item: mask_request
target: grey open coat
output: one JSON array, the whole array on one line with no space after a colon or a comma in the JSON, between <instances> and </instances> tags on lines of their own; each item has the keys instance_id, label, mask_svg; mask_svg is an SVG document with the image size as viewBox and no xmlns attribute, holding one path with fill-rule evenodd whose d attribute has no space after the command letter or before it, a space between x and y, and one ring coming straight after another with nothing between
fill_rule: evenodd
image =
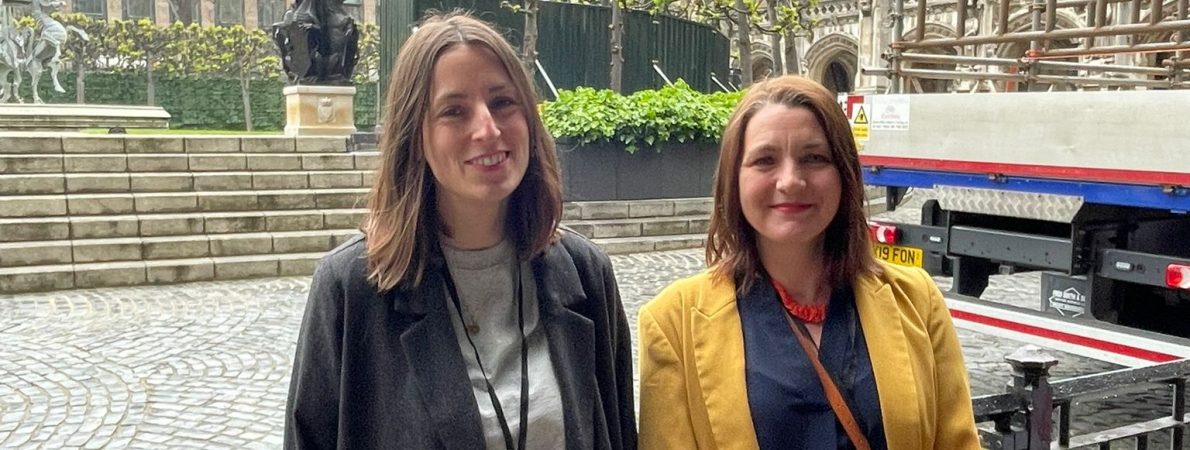
<instances>
[{"instance_id":1,"label":"grey open coat","mask_svg":"<svg viewBox=\"0 0 1190 450\"><path fill-rule=\"evenodd\" d=\"M316 269L298 341L287 407L284 441L286 449L483 449L484 437L476 402L448 313L439 266L429 270L419 287L411 291L397 289L381 294L367 279L364 236L348 241L321 259ZM563 404L567 449L635 449L636 440L630 335L609 259L587 239L564 230L561 239L532 261L540 311Z\"/></svg>"}]
</instances>

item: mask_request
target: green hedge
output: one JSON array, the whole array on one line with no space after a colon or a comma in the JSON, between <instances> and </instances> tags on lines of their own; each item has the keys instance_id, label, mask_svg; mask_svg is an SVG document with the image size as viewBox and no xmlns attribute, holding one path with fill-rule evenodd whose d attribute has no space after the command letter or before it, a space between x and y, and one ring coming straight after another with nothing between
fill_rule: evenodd
<instances>
[{"instance_id":1,"label":"green hedge","mask_svg":"<svg viewBox=\"0 0 1190 450\"><path fill-rule=\"evenodd\" d=\"M170 128L179 128L241 130L245 129L239 79L205 77L201 78L161 78L156 80L156 97L159 104L171 114ZM92 104L146 105L147 100L147 82L144 74L89 73L85 79L86 102ZM276 80L251 80L251 93L253 124L256 130L281 130L284 126L284 98L282 94L283 82ZM354 103L356 128L369 131L376 123L376 84L358 84ZM40 81L39 94L46 103L75 103L75 73L60 73L60 81L66 93L53 92L49 73L44 73ZM22 85L21 96L25 101L31 101L30 87L27 82Z\"/></svg>"},{"instance_id":2,"label":"green hedge","mask_svg":"<svg viewBox=\"0 0 1190 450\"><path fill-rule=\"evenodd\" d=\"M543 103L541 107L543 120L555 138L572 140L579 144L603 142L616 142L624 144L627 151L633 154L640 146L653 147L656 142L717 142L742 92L703 94L690 87L682 79L659 90L642 90L625 97L610 90L598 90L584 87L560 91L557 101Z\"/></svg>"}]
</instances>

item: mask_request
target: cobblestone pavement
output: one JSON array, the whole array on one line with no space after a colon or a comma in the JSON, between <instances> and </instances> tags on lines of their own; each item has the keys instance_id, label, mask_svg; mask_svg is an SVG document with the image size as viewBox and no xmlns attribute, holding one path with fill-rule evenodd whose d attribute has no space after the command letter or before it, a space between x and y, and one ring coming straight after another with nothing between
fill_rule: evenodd
<instances>
[{"instance_id":1,"label":"cobblestone pavement","mask_svg":"<svg viewBox=\"0 0 1190 450\"><path fill-rule=\"evenodd\" d=\"M0 297L0 432L0 448L278 448L295 339L308 288L307 277L229 282L210 282L171 286L89 290ZM701 270L701 249L616 256L612 257L632 328L638 308L670 281ZM1002 391L1009 374L1002 357L1024 344L960 329L960 337L976 395ZM1058 378L1107 370L1115 366L1055 351L1062 362L1054 371ZM1169 407L1150 414L1152 407L1138 408L1135 400L1119 400L1095 411L1110 411L1106 417L1155 417ZM1075 431L1108 423L1100 420L1079 421L1076 416ZM1155 393L1140 403L1170 403ZM1007 288L1028 289L1011 279L1001 281Z\"/></svg>"}]
</instances>

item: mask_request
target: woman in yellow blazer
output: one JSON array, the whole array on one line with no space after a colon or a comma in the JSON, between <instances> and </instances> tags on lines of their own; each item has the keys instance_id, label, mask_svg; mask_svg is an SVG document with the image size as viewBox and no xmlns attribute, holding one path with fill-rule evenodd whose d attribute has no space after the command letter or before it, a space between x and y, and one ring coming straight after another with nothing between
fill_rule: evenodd
<instances>
[{"instance_id":1,"label":"woman in yellow blazer","mask_svg":"<svg viewBox=\"0 0 1190 450\"><path fill-rule=\"evenodd\" d=\"M858 154L845 116L829 91L809 79L787 76L756 83L740 102L723 135L707 247L708 271L671 284L640 311L641 359L640 446L644 449L769 449L774 448L979 449L965 366L950 316L937 287L923 270L882 264L871 255Z\"/></svg>"}]
</instances>

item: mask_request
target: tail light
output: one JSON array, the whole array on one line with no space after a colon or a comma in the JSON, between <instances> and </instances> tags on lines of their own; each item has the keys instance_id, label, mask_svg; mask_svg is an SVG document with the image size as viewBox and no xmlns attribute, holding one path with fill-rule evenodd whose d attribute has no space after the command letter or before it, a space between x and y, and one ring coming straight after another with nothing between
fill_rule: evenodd
<instances>
[{"instance_id":1,"label":"tail light","mask_svg":"<svg viewBox=\"0 0 1190 450\"><path fill-rule=\"evenodd\" d=\"M1176 263L1167 265L1165 280L1168 288L1183 289L1190 290L1190 264L1180 264Z\"/></svg>"},{"instance_id":2,"label":"tail light","mask_svg":"<svg viewBox=\"0 0 1190 450\"><path fill-rule=\"evenodd\" d=\"M869 223L870 235L875 242L883 244L896 244L898 239L897 226L874 223Z\"/></svg>"}]
</instances>

